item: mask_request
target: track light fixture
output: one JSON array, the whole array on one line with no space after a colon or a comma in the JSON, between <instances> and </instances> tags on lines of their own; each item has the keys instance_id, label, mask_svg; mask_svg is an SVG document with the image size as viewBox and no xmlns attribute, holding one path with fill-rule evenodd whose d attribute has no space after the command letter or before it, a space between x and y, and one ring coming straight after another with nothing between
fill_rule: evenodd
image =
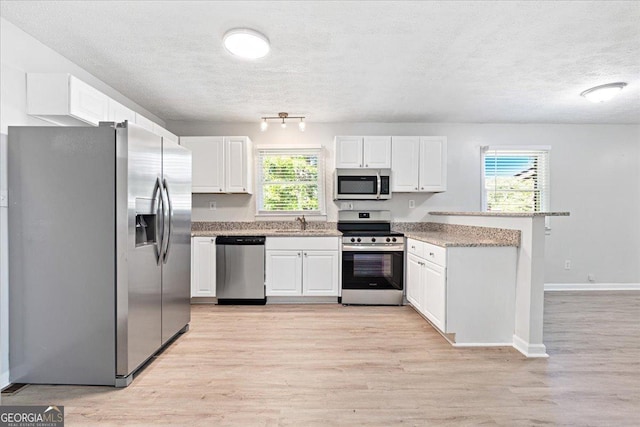
<instances>
[{"instance_id":1,"label":"track light fixture","mask_svg":"<svg viewBox=\"0 0 640 427\"><path fill-rule=\"evenodd\" d=\"M286 128L286 120L291 119L300 119L298 126L300 131L305 131L306 127L306 122L304 121L305 117L303 116L290 116L285 112L280 112L277 116L273 116L261 117L261 126L260 124L261 131L266 131L268 128L268 120L281 120L281 126L283 129Z\"/></svg>"}]
</instances>

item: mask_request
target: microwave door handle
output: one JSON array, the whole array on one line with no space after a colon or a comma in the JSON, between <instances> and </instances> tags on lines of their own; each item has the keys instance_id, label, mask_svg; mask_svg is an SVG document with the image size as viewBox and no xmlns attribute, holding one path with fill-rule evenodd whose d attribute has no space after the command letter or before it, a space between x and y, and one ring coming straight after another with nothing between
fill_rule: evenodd
<instances>
[{"instance_id":1,"label":"microwave door handle","mask_svg":"<svg viewBox=\"0 0 640 427\"><path fill-rule=\"evenodd\" d=\"M377 177L377 190L376 199L380 199L381 193L381 178L379 170L376 175Z\"/></svg>"}]
</instances>

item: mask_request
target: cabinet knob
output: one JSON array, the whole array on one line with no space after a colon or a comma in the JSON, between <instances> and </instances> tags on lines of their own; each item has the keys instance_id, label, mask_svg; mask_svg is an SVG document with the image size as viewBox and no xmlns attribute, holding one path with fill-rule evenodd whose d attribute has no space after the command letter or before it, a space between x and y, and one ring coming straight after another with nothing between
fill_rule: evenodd
<instances>
[{"instance_id":1,"label":"cabinet knob","mask_svg":"<svg viewBox=\"0 0 640 427\"><path fill-rule=\"evenodd\" d=\"M435 253L431 252L430 251L429 256L433 257L435 255L433 254Z\"/></svg>"},{"instance_id":2,"label":"cabinet knob","mask_svg":"<svg viewBox=\"0 0 640 427\"><path fill-rule=\"evenodd\" d=\"M243 191L246 191L246 188L243 188Z\"/></svg>"},{"instance_id":3,"label":"cabinet knob","mask_svg":"<svg viewBox=\"0 0 640 427\"><path fill-rule=\"evenodd\" d=\"M368 164L366 164L365 167L368 167Z\"/></svg>"},{"instance_id":4,"label":"cabinet knob","mask_svg":"<svg viewBox=\"0 0 640 427\"><path fill-rule=\"evenodd\" d=\"M299 253L298 251L297 256L300 257L301 255L300 251Z\"/></svg>"},{"instance_id":5,"label":"cabinet knob","mask_svg":"<svg viewBox=\"0 0 640 427\"><path fill-rule=\"evenodd\" d=\"M309 255L306 253L304 253L304 256L306 257Z\"/></svg>"},{"instance_id":6,"label":"cabinet knob","mask_svg":"<svg viewBox=\"0 0 640 427\"><path fill-rule=\"evenodd\" d=\"M221 193L223 191L221 187L219 190Z\"/></svg>"},{"instance_id":7,"label":"cabinet knob","mask_svg":"<svg viewBox=\"0 0 640 427\"><path fill-rule=\"evenodd\" d=\"M424 187L421 187L421 190L424 190Z\"/></svg>"},{"instance_id":8,"label":"cabinet knob","mask_svg":"<svg viewBox=\"0 0 640 427\"><path fill-rule=\"evenodd\" d=\"M413 188L416 190L418 190L418 187Z\"/></svg>"}]
</instances>

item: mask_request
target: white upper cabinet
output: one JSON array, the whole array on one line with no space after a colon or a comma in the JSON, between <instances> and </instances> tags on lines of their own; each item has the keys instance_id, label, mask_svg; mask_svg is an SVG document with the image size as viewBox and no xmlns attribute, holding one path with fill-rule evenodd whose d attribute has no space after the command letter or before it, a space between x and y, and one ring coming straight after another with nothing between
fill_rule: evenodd
<instances>
[{"instance_id":1,"label":"white upper cabinet","mask_svg":"<svg viewBox=\"0 0 640 427\"><path fill-rule=\"evenodd\" d=\"M250 185L252 174L252 164L249 160L249 149L250 141L248 137L225 137L225 167L226 191L232 193L251 193Z\"/></svg>"},{"instance_id":2,"label":"white upper cabinet","mask_svg":"<svg viewBox=\"0 0 640 427\"><path fill-rule=\"evenodd\" d=\"M436 192L445 191L447 183L446 179L447 171L447 139L443 136L420 137L420 148L419 191L432 192Z\"/></svg>"},{"instance_id":3,"label":"white upper cabinet","mask_svg":"<svg viewBox=\"0 0 640 427\"><path fill-rule=\"evenodd\" d=\"M364 168L388 169L391 168L392 152L391 137L387 136L365 136L363 142L363 150Z\"/></svg>"},{"instance_id":4,"label":"white upper cabinet","mask_svg":"<svg viewBox=\"0 0 640 427\"><path fill-rule=\"evenodd\" d=\"M112 122L122 122L127 121L131 123L135 123L136 116L135 112L114 100L109 98L108 100L108 104L107 121Z\"/></svg>"},{"instance_id":5,"label":"white upper cabinet","mask_svg":"<svg viewBox=\"0 0 640 427\"><path fill-rule=\"evenodd\" d=\"M252 155L251 140L247 137L210 137L180 137L180 144L192 151L192 193L252 193Z\"/></svg>"},{"instance_id":6,"label":"white upper cabinet","mask_svg":"<svg viewBox=\"0 0 640 427\"><path fill-rule=\"evenodd\" d=\"M108 97L102 93L73 76L65 73L28 73L27 78L27 114L32 115L62 126L74 126L86 124L97 126L99 122L108 120Z\"/></svg>"},{"instance_id":7,"label":"white upper cabinet","mask_svg":"<svg viewBox=\"0 0 640 427\"><path fill-rule=\"evenodd\" d=\"M391 179L393 192L407 192L418 191L419 187L419 169L420 137L414 136L405 136L401 137L392 137L392 177Z\"/></svg>"},{"instance_id":8,"label":"white upper cabinet","mask_svg":"<svg viewBox=\"0 0 640 427\"><path fill-rule=\"evenodd\" d=\"M407 136L397 137L393 136L392 141L392 192L440 192L446 190L447 159L447 138L443 136Z\"/></svg>"},{"instance_id":9,"label":"white upper cabinet","mask_svg":"<svg viewBox=\"0 0 640 427\"><path fill-rule=\"evenodd\" d=\"M385 136L338 136L335 138L336 156L336 168L346 168L351 169L356 168L387 169L391 167L391 137Z\"/></svg>"},{"instance_id":10,"label":"white upper cabinet","mask_svg":"<svg viewBox=\"0 0 640 427\"><path fill-rule=\"evenodd\" d=\"M180 144L192 151L192 193L224 193L224 137L181 137Z\"/></svg>"},{"instance_id":11,"label":"white upper cabinet","mask_svg":"<svg viewBox=\"0 0 640 427\"><path fill-rule=\"evenodd\" d=\"M179 137L160 126L154 123L153 126L153 131L156 135L160 136L165 139L169 140L176 143L179 143Z\"/></svg>"},{"instance_id":12,"label":"white upper cabinet","mask_svg":"<svg viewBox=\"0 0 640 427\"><path fill-rule=\"evenodd\" d=\"M135 121L135 125L136 124L141 127L152 132L154 132L154 122L149 119L138 113L136 113Z\"/></svg>"},{"instance_id":13,"label":"white upper cabinet","mask_svg":"<svg viewBox=\"0 0 640 427\"><path fill-rule=\"evenodd\" d=\"M336 137L335 141L336 151L336 168L363 168L363 137L355 137L345 136L343 137Z\"/></svg>"}]
</instances>

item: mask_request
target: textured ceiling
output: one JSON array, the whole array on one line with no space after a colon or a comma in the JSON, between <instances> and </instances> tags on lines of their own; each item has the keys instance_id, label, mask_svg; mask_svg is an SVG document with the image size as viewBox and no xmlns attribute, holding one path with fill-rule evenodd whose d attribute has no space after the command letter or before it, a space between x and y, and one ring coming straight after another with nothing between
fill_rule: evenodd
<instances>
[{"instance_id":1,"label":"textured ceiling","mask_svg":"<svg viewBox=\"0 0 640 427\"><path fill-rule=\"evenodd\" d=\"M510 2L310 1L300 2L126 1L0 1L0 14L11 22L165 120L250 121L282 111L306 115L311 122L467 122L554 123L640 123L640 2L554 2L540 1ZM267 35L273 47L269 56L254 62L238 60L228 55L220 43L224 32L235 27L250 27ZM578 95L588 87L621 80L630 84L616 99L604 104L593 104Z\"/></svg>"}]
</instances>

